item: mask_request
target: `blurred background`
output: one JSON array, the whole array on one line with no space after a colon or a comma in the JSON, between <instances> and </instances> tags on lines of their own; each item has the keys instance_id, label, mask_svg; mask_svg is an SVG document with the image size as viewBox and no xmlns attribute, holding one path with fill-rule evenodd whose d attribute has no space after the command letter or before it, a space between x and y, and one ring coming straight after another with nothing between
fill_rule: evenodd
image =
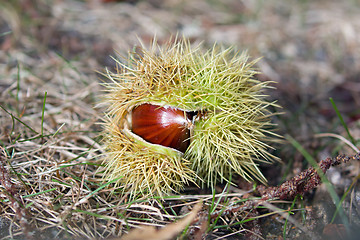
<instances>
[{"instance_id":1,"label":"blurred background","mask_svg":"<svg viewBox=\"0 0 360 240\"><path fill-rule=\"evenodd\" d=\"M115 56L117 52L124 55L141 41L148 45L155 35L160 44L176 34L187 37L194 43L202 42L210 48L215 42L247 51L254 58L263 57L258 66L263 73L261 77L277 82L275 91L271 92L272 97L279 100L284 109L285 114L282 119L288 121L280 127L286 127L285 131L291 135L293 130L298 137L308 138L310 134L333 130L335 113L328 98L333 98L346 119L351 122L359 119L359 91L360 27L359 2L355 0L335 1L328 0L308 1L271 1L253 0L249 1L227 0L222 1L206 0L191 1L183 0L118 1L104 0L75 1L69 0L13 0L1 2L0 31L1 66L0 73L2 85L15 83L19 64L25 82L31 84L34 77L48 85L56 84L60 91L76 91L76 79L80 78L88 83L99 82L94 71L102 71L106 67L112 69L115 63L109 56ZM76 68L82 76L73 77L65 75ZM59 86L57 80L62 75L63 86ZM60 89L71 86L71 89Z\"/></svg>"},{"instance_id":2,"label":"blurred background","mask_svg":"<svg viewBox=\"0 0 360 240\"><path fill-rule=\"evenodd\" d=\"M353 154L354 150L345 144L342 137L359 146L360 131L360 2L356 0L319 0L315 1L301 0L278 1L274 0L221 0L169 0L129 1L103 0L12 0L0 2L0 105L0 143L3 148L14 144L15 132L29 136L29 129L22 124L14 129L9 111L37 132L78 131L84 132L81 142L98 138L101 127L97 123L103 114L103 109L95 107L103 90L99 84L103 77L99 73L107 69L114 70L116 64L110 56L125 55L142 41L147 46L155 36L160 44L166 42L174 35L185 36L194 44L202 43L209 48L215 43L246 51L255 59L261 57L256 67L262 72L260 79L274 81L274 89L269 91L269 99L277 100L283 109L272 109L282 114L273 117L279 133L285 136L284 143L276 147L275 153L283 162L263 168L270 185L276 185L298 173L309 165L302 155L286 140L288 135L297 140L314 158L319 160L340 153ZM330 182L334 184L339 194L344 193L359 175L359 164L355 162L330 171L328 177ZM348 197L347 207L352 209L352 222L359 224L360 189L355 183L352 197ZM46 92L46 116L41 116ZM340 112L349 134L336 113L336 109ZM80 143L78 139L70 138L69 143ZM21 145L20 150L24 151L32 147ZM319 199L328 198L322 194ZM324 219L322 227L327 223ZM325 212L323 218L328 218Z\"/></svg>"}]
</instances>

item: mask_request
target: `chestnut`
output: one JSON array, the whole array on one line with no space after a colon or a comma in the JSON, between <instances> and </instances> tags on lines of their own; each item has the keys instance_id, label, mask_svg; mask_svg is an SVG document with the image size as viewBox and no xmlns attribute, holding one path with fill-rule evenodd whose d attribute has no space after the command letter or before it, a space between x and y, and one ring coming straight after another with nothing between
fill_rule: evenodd
<instances>
[{"instance_id":1,"label":"chestnut","mask_svg":"<svg viewBox=\"0 0 360 240\"><path fill-rule=\"evenodd\" d=\"M219 182L230 182L234 173L249 181L256 179L265 184L266 180L258 166L259 162L269 162L278 159L268 150L272 148L269 143L277 141L278 135L272 131L273 125L271 121L272 112L268 108L278 107L275 101L267 101L265 90L272 87L272 82L255 79L259 72L254 66L257 60L250 60L246 52L239 52L233 48L226 49L217 45L207 51L201 45L193 47L187 39L176 39L160 46L155 41L148 50L144 45L129 55L128 59L115 60L118 65L115 73L108 71L104 74L111 80L103 85L108 89L103 101L107 106L104 128L104 140L106 151L104 158L104 169L98 169L107 181L112 181L132 198L152 196L163 196L172 192L178 192L191 182L202 187L214 187Z\"/></svg>"},{"instance_id":2,"label":"chestnut","mask_svg":"<svg viewBox=\"0 0 360 240\"><path fill-rule=\"evenodd\" d=\"M192 114L170 106L161 107L161 106L160 106L147 103L134 107L131 113L131 131L145 140L153 144L158 144L163 146L172 148L184 153L190 144L190 130L192 126Z\"/></svg>"}]
</instances>

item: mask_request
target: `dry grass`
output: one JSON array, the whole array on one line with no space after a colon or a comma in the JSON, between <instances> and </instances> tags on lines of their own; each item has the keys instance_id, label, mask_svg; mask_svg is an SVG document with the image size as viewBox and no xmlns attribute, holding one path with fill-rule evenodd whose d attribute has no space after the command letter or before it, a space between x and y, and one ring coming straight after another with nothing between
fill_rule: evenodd
<instances>
[{"instance_id":1,"label":"dry grass","mask_svg":"<svg viewBox=\"0 0 360 240\"><path fill-rule=\"evenodd\" d=\"M288 3L273 1L208 1L172 0L165 3L154 1L123 2L104 4L99 1L75 1L18 0L0 3L0 176L0 238L30 238L34 234L39 239L60 238L103 238L120 235L139 225L163 226L184 216L197 201L204 200L204 208L210 212L221 209L228 204L243 201L244 191L235 186L217 186L215 196L209 190L189 187L182 195L171 196L163 201L156 199L143 199L130 202L126 195L122 195L108 183L101 182L101 174L98 170L101 163L102 147L99 122L103 115L103 109L95 107L103 90L99 85L101 77L94 71L103 71L104 67L113 68L115 63L107 56L115 54L113 50L125 53L135 45L137 36L146 43L156 34L160 43L176 32L183 34L193 42L204 41L205 45L212 46L215 41L227 45L234 45L240 49L248 49L251 56L265 58L257 64L264 74L258 77L277 81L277 90L270 93L283 107L285 114L273 120L278 123L280 133L292 135L317 159L340 152L353 153L352 149L343 147L342 142L330 137L315 138L313 134L326 133L340 135L350 140L327 98L333 97L355 141L351 144L359 147L358 138L360 100L359 70L360 66L360 10L357 1L292 1ZM320 209L322 201L315 197L314 202L274 203L266 209L258 209L259 215L247 212L221 217L211 222L210 227L192 226L188 229L190 233L196 229L206 232L209 239L227 235L236 238L254 228L249 220L261 218L261 228L266 239L282 236L305 238L310 235L291 228L286 215L276 214L285 211L277 207L298 212L307 217L306 230L320 234L333 214ZM357 181L359 174L359 164L353 163L333 171L328 177L341 196L345 191L343 206L351 225L360 225L358 203L355 197L359 192ZM272 185L276 185L299 172L306 165L303 157L289 144L285 144L275 154L284 160L284 165L264 168L264 174ZM302 223L301 214L297 214L291 221L298 227ZM244 190L252 187L235 179ZM322 220L316 213L324 214Z\"/></svg>"}]
</instances>

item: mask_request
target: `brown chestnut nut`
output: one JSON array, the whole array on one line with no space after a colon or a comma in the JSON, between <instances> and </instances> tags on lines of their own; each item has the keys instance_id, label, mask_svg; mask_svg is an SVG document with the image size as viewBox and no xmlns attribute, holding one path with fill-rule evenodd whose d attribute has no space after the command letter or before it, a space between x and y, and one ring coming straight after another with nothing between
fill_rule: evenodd
<instances>
[{"instance_id":1,"label":"brown chestnut nut","mask_svg":"<svg viewBox=\"0 0 360 240\"><path fill-rule=\"evenodd\" d=\"M153 144L158 144L163 146L172 148L184 153L190 144L190 129L192 125L191 118L191 114L176 108L168 106L163 107L147 103L138 106L133 109L131 113L131 122L132 126L131 128L132 132L149 142Z\"/></svg>"}]
</instances>

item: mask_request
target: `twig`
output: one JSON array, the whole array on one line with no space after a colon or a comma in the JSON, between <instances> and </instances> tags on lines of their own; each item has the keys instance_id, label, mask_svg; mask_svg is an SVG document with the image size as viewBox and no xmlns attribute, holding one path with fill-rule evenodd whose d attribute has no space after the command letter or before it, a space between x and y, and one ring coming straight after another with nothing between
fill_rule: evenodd
<instances>
[{"instance_id":1,"label":"twig","mask_svg":"<svg viewBox=\"0 0 360 240\"><path fill-rule=\"evenodd\" d=\"M321 183L321 179L318 173L314 167L310 167L296 176L280 185L275 187L268 187L261 185L256 188L257 192L260 194L260 198L256 199L249 200L242 204L234 204L229 206L224 210L219 210L214 212L210 214L210 219L215 219L220 216L224 216L232 214L239 212L247 211L255 209L257 206L262 205L268 201L277 200L277 199L284 200L290 200L294 199L298 195L303 195L317 187ZM336 166L341 164L346 163L351 160L355 160L360 161L360 152L352 156L340 155L334 158L328 158L319 162L319 167L324 174L331 166ZM197 225L200 225L199 222L207 221L208 214L203 212L194 222L197 222ZM255 235L259 235L261 233L257 231L251 239L261 239L261 236L256 237ZM312 236L310 237L316 237L309 231L305 231Z\"/></svg>"}]
</instances>

